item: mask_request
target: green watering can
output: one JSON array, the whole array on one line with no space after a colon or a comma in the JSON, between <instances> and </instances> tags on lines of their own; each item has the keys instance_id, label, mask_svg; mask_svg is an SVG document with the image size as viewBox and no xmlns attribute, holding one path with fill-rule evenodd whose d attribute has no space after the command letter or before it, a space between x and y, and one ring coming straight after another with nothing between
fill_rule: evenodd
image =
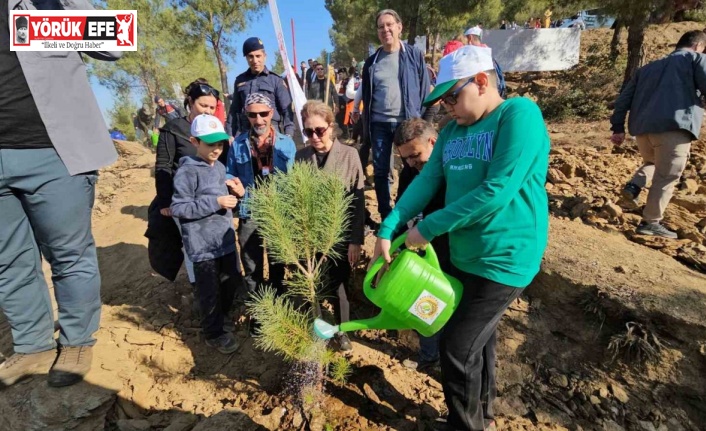
<instances>
[{"instance_id":1,"label":"green watering can","mask_svg":"<svg viewBox=\"0 0 706 431\"><path fill-rule=\"evenodd\" d=\"M426 248L424 257L408 249L403 250L393 260L388 270L384 273L376 286L371 285L385 263L383 257L378 258L366 275L364 282L364 292L367 298L382 310L376 317L342 323L337 326L331 325L320 319L316 319L314 323L315 334L322 339L330 339L339 331L346 332L367 329L413 329L427 337L434 335L445 325L459 304L463 290L461 282L441 271L437 256L430 243ZM405 243L406 232L392 243L391 252L396 250Z\"/></svg>"},{"instance_id":2,"label":"green watering can","mask_svg":"<svg viewBox=\"0 0 706 431\"><path fill-rule=\"evenodd\" d=\"M158 143L159 135L159 133L157 133L153 132L152 134L151 132L151 142L153 147L156 148Z\"/></svg>"}]
</instances>

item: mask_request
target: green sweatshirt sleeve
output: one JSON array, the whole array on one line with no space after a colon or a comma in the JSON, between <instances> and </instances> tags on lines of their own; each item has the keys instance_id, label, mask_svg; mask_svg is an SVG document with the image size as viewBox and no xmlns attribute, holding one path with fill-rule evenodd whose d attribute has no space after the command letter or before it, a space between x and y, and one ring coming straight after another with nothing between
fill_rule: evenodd
<instances>
[{"instance_id":1,"label":"green sweatshirt sleeve","mask_svg":"<svg viewBox=\"0 0 706 431\"><path fill-rule=\"evenodd\" d=\"M546 145L548 141L546 128L539 108L533 103L514 104L505 112L499 122L498 132L493 156L485 179L480 185L453 203L449 203L441 210L435 212L424 218L418 225L419 232L427 240L454 230L469 226L492 215L509 203L518 192L530 174L538 156L547 151ZM419 177L419 182L425 181ZM437 169L441 169L440 162Z\"/></svg>"},{"instance_id":2,"label":"green sweatshirt sleeve","mask_svg":"<svg viewBox=\"0 0 706 431\"><path fill-rule=\"evenodd\" d=\"M385 239L392 239L391 237L399 228L421 212L429 203L437 192L444 181L443 161L442 157L443 153L443 145L436 144L429 159L418 176L414 179L405 191L389 215L383 222L378 233L378 237ZM440 143L444 142L443 130L436 142Z\"/></svg>"}]
</instances>

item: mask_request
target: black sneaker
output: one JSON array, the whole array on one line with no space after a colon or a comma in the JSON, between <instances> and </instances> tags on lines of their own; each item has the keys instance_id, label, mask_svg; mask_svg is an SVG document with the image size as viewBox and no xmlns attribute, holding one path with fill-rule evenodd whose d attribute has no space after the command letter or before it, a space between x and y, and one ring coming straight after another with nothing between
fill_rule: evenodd
<instances>
[{"instance_id":1,"label":"black sneaker","mask_svg":"<svg viewBox=\"0 0 706 431\"><path fill-rule=\"evenodd\" d=\"M227 332L222 335L214 339L208 339L204 342L210 347L213 347L221 353L226 354L230 354L235 352L239 348L239 344L236 338L232 333Z\"/></svg>"},{"instance_id":2,"label":"black sneaker","mask_svg":"<svg viewBox=\"0 0 706 431\"><path fill-rule=\"evenodd\" d=\"M622 190L621 195L624 200L630 203L635 206L639 206L639 196L641 192L642 188L631 182L628 182Z\"/></svg>"},{"instance_id":3,"label":"black sneaker","mask_svg":"<svg viewBox=\"0 0 706 431\"><path fill-rule=\"evenodd\" d=\"M677 233L669 230L660 223L649 223L641 222L639 226L636 229L636 233L642 235L657 236L670 239L677 239L678 237Z\"/></svg>"},{"instance_id":4,"label":"black sneaker","mask_svg":"<svg viewBox=\"0 0 706 431\"><path fill-rule=\"evenodd\" d=\"M347 334L343 332L338 332L335 334L335 338L338 344L341 351L351 351L352 349L352 345L349 338Z\"/></svg>"}]
</instances>

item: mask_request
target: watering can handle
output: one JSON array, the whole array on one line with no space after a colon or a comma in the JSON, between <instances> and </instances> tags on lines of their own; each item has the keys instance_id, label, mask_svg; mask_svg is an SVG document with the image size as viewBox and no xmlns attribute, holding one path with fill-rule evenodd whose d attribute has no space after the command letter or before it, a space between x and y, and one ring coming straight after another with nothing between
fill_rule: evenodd
<instances>
[{"instance_id":1,"label":"watering can handle","mask_svg":"<svg viewBox=\"0 0 706 431\"><path fill-rule=\"evenodd\" d=\"M374 263L366 274L363 287L365 295L368 296L372 288L372 283L380 270L381 270L386 263L382 255ZM431 244L428 244L425 250L425 259L429 264L435 268L440 269L440 266L437 255ZM391 254L403 245L407 237L407 233L405 232L394 240L391 245L390 250Z\"/></svg>"}]
</instances>

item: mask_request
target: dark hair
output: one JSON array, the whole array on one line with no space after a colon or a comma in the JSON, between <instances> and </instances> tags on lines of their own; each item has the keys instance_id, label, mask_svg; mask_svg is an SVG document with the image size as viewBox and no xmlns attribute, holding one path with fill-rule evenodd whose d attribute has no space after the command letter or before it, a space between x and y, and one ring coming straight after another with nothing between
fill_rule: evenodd
<instances>
[{"instance_id":1,"label":"dark hair","mask_svg":"<svg viewBox=\"0 0 706 431\"><path fill-rule=\"evenodd\" d=\"M185 97L183 104L185 109L189 110L189 102L194 101L200 97L206 95L210 95L214 96L218 100L220 97L220 93L208 83L207 79L203 78L198 78L192 82L188 85L184 91Z\"/></svg>"},{"instance_id":2,"label":"dark hair","mask_svg":"<svg viewBox=\"0 0 706 431\"><path fill-rule=\"evenodd\" d=\"M396 129L393 142L397 146L401 146L413 140L423 136L436 137L437 135L436 130L431 123L419 118L412 118L407 120L406 120Z\"/></svg>"},{"instance_id":3,"label":"dark hair","mask_svg":"<svg viewBox=\"0 0 706 431\"><path fill-rule=\"evenodd\" d=\"M352 76L353 75L355 74L356 68L354 66L350 66L348 70L348 74Z\"/></svg>"},{"instance_id":4,"label":"dark hair","mask_svg":"<svg viewBox=\"0 0 706 431\"><path fill-rule=\"evenodd\" d=\"M690 48L694 46L699 43L706 44L706 35L703 31L699 30L693 30L683 34L676 45L676 49L686 48Z\"/></svg>"}]
</instances>

